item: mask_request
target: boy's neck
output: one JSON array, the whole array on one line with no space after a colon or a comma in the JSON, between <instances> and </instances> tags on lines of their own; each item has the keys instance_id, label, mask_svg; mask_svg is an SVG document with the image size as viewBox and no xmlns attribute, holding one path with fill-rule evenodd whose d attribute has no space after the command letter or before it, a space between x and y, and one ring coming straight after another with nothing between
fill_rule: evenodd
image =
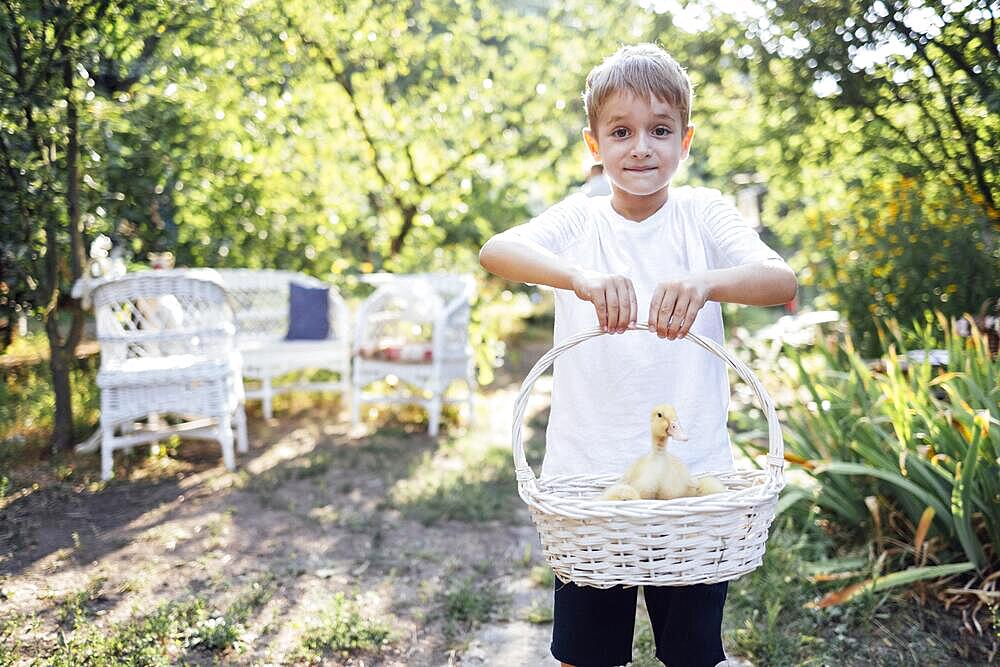
<instances>
[{"instance_id":1,"label":"boy's neck","mask_svg":"<svg viewBox=\"0 0 1000 667\"><path fill-rule=\"evenodd\" d=\"M669 195L668 190L670 186L665 186L660 190L649 195L634 195L623 191L614 186L611 202L613 208L618 214L627 219L636 222L640 222L648 218L661 208L667 202Z\"/></svg>"}]
</instances>

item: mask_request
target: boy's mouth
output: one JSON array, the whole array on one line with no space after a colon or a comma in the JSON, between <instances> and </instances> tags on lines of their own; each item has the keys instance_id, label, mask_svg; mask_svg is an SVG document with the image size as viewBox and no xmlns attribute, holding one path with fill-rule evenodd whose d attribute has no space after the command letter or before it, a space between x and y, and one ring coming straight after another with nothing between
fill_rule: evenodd
<instances>
[{"instance_id":1,"label":"boy's mouth","mask_svg":"<svg viewBox=\"0 0 1000 667\"><path fill-rule=\"evenodd\" d=\"M629 172L642 173L650 172L652 171L656 171L657 167L651 166L647 167L627 167L623 170Z\"/></svg>"}]
</instances>

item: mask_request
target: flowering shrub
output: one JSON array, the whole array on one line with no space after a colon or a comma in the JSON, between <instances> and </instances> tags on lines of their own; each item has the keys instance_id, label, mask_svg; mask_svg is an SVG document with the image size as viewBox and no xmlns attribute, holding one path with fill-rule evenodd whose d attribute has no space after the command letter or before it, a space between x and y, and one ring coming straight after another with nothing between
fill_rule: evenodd
<instances>
[{"instance_id":1,"label":"flowering shrub","mask_svg":"<svg viewBox=\"0 0 1000 667\"><path fill-rule=\"evenodd\" d=\"M891 317L909 323L931 308L953 317L978 312L989 297L1000 294L1000 246L995 239L998 216L988 219L973 190L963 199L952 191L926 185L909 178L896 176L879 181L870 188L851 190L836 209L816 206L804 213L806 223L801 240L806 266L799 274L804 284L814 284L822 294L823 306L835 308L846 315L860 350L869 357L881 352L876 322Z\"/></svg>"}]
</instances>

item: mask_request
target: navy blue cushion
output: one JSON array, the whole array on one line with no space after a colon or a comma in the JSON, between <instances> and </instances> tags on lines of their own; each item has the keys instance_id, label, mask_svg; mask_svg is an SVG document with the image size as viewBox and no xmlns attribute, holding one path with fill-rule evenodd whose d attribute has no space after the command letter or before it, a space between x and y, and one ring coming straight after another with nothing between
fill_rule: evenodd
<instances>
[{"instance_id":1,"label":"navy blue cushion","mask_svg":"<svg viewBox=\"0 0 1000 667\"><path fill-rule=\"evenodd\" d=\"M288 285L290 289L289 300L289 325L286 340L322 340L328 337L330 327L329 320L329 287L317 288L304 286L293 282Z\"/></svg>"}]
</instances>

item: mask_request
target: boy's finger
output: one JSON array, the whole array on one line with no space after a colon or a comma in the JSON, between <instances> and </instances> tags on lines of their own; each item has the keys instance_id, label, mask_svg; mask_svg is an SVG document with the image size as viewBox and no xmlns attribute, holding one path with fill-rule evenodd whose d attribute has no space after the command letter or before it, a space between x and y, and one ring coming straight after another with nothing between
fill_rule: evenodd
<instances>
[{"instance_id":1,"label":"boy's finger","mask_svg":"<svg viewBox=\"0 0 1000 667\"><path fill-rule=\"evenodd\" d=\"M679 338L686 336L690 330L697 316L699 309L693 303L689 305L685 318L684 324L678 335Z\"/></svg>"},{"instance_id":2,"label":"boy's finger","mask_svg":"<svg viewBox=\"0 0 1000 667\"><path fill-rule=\"evenodd\" d=\"M617 285L617 291L619 306L619 315L617 327L617 332L622 333L627 329L631 316L630 310L631 306L631 300L629 296L627 280L622 278Z\"/></svg>"},{"instance_id":3,"label":"boy's finger","mask_svg":"<svg viewBox=\"0 0 1000 667\"><path fill-rule=\"evenodd\" d=\"M669 332L668 330L671 317L673 313L677 298L676 294L669 293L665 293L656 314L656 327L657 333L661 338L667 336Z\"/></svg>"},{"instance_id":4,"label":"boy's finger","mask_svg":"<svg viewBox=\"0 0 1000 667\"><path fill-rule=\"evenodd\" d=\"M593 302L598 318L599 326L603 332L608 332L607 323L607 314L606 305L603 293L595 295Z\"/></svg>"},{"instance_id":5,"label":"boy's finger","mask_svg":"<svg viewBox=\"0 0 1000 667\"><path fill-rule=\"evenodd\" d=\"M619 324L619 299L617 291L613 284L606 289L607 309L607 322L608 330L612 332L617 332Z\"/></svg>"},{"instance_id":6,"label":"boy's finger","mask_svg":"<svg viewBox=\"0 0 1000 667\"><path fill-rule=\"evenodd\" d=\"M638 313L638 309L637 298L633 283L629 279L628 284L628 289L630 300L630 313L629 324L633 324L637 321Z\"/></svg>"},{"instance_id":7,"label":"boy's finger","mask_svg":"<svg viewBox=\"0 0 1000 667\"><path fill-rule=\"evenodd\" d=\"M681 296L676 302L667 327L667 335L669 339L673 340L677 338L680 330L684 325L686 316L690 301L687 297Z\"/></svg>"},{"instance_id":8,"label":"boy's finger","mask_svg":"<svg viewBox=\"0 0 1000 667\"><path fill-rule=\"evenodd\" d=\"M650 302L649 311L647 319L648 329L651 331L656 331L657 329L658 314L664 291L659 285L654 291L653 295Z\"/></svg>"}]
</instances>

